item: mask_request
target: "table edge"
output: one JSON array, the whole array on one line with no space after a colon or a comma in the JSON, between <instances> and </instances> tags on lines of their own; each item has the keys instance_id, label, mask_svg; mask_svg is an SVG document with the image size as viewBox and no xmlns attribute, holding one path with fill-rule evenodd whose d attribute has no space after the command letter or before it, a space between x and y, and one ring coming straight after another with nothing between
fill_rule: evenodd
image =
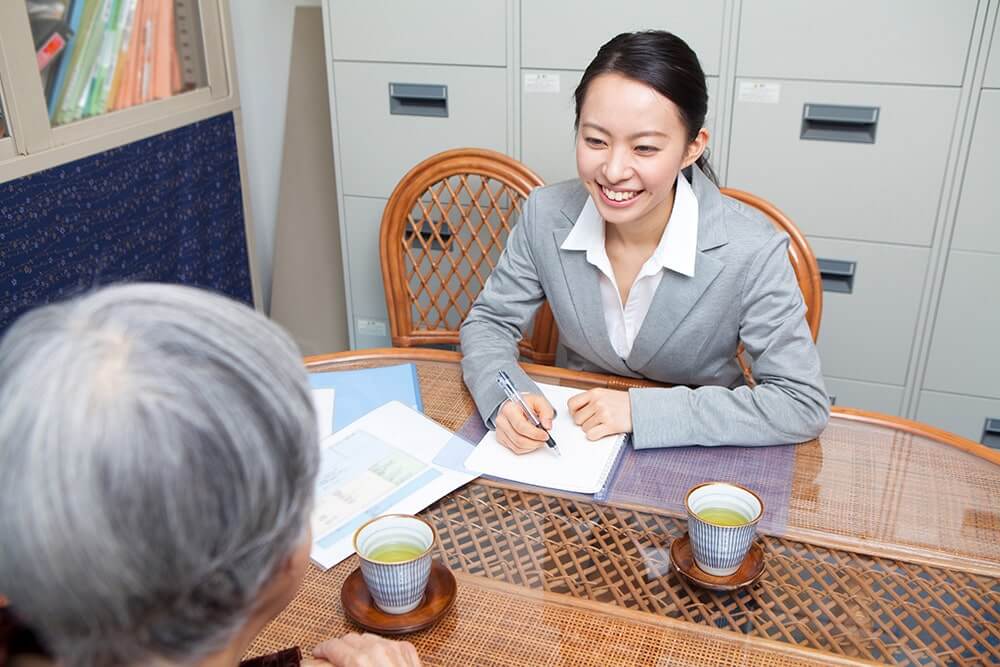
<instances>
[{"instance_id":1,"label":"table edge","mask_svg":"<svg viewBox=\"0 0 1000 667\"><path fill-rule=\"evenodd\" d=\"M878 412L835 405L831 411L831 418L852 422L857 422L892 428L955 448L1000 466L1000 452L958 435L924 423ZM352 350L304 357L304 363L310 371L323 370L317 367L336 363L395 360L402 363L424 361L460 363L462 355L456 351L421 348L374 348L362 350ZM622 389L633 387L656 387L664 385L643 379L574 370L523 362L522 366L530 375L540 375L552 378L588 382L607 387Z\"/></svg>"},{"instance_id":2,"label":"table edge","mask_svg":"<svg viewBox=\"0 0 1000 667\"><path fill-rule=\"evenodd\" d=\"M707 639L756 647L785 655L806 658L830 665L877 665L881 663L861 658L845 656L760 637L752 637L735 632L647 612L630 609L610 604L575 597L555 592L527 588L510 583L460 572L453 572L460 585L464 582L485 589L490 589L524 598L534 598L543 599L545 603L576 609L580 609L615 616L626 621L661 627L665 629L696 634Z\"/></svg>"}]
</instances>

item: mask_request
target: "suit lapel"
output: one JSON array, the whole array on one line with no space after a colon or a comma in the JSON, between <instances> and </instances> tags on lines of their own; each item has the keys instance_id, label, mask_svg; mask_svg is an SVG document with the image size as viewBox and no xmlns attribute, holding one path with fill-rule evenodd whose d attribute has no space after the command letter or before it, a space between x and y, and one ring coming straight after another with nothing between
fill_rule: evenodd
<instances>
[{"instance_id":1,"label":"suit lapel","mask_svg":"<svg viewBox=\"0 0 1000 667\"><path fill-rule=\"evenodd\" d=\"M586 339L596 356L600 358L608 370L620 374L631 374L625 364L612 347L603 314L603 304L601 298L598 269L586 261L586 252L573 250L564 250L560 247L569 233L570 228L553 230L553 239L577 318Z\"/></svg>"},{"instance_id":2,"label":"suit lapel","mask_svg":"<svg viewBox=\"0 0 1000 667\"><path fill-rule=\"evenodd\" d=\"M653 358L696 304L724 267L724 263L711 256L710 250L726 244L728 240L723 219L723 203L718 189L696 166L691 168L690 175L691 184L698 201L698 250L693 278L666 269L654 296L649 310L638 333L625 364L634 372L640 372Z\"/></svg>"},{"instance_id":3,"label":"suit lapel","mask_svg":"<svg viewBox=\"0 0 1000 667\"><path fill-rule=\"evenodd\" d=\"M696 258L695 275L690 277L669 270L665 272L654 296L649 310L634 341L632 349L626 361L627 366L634 372L638 372L647 365L667 341L679 325L693 308L724 267L723 263L700 252Z\"/></svg>"}]
</instances>

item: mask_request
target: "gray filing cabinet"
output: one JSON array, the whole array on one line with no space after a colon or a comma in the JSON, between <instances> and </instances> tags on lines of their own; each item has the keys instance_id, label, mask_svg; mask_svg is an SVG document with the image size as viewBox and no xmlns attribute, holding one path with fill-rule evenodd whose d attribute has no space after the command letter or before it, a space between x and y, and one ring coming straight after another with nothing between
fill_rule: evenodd
<instances>
[{"instance_id":1,"label":"gray filing cabinet","mask_svg":"<svg viewBox=\"0 0 1000 667\"><path fill-rule=\"evenodd\" d=\"M846 262L854 269L851 280L827 280L819 347L829 390L839 404L903 415L907 381L938 217L977 8L975 0L943 5L934 1L884 0L880 2L803 3L792 0L762 0L742 3L726 184L755 193L777 204L804 231L819 259ZM934 58L927 57L928 43L935 43Z\"/></svg>"},{"instance_id":2,"label":"gray filing cabinet","mask_svg":"<svg viewBox=\"0 0 1000 667\"><path fill-rule=\"evenodd\" d=\"M848 262L852 275L828 275L819 345L829 389L838 404L915 417L979 440L987 417L1000 417L1000 372L986 343L997 327L1000 250L1000 216L994 194L1000 162L1000 46L994 34L999 0L877 0L807 3L791 0L638 0L613 7L591 0L486 0L474 3L445 0L356 2L324 0L330 70L353 347L385 346L389 340L377 250L378 224L391 189L407 169L432 153L456 146L480 146L508 152L551 182L575 177L572 92L599 46L624 30L659 28L679 33L696 50L708 78L712 160L727 186L751 191L777 204L805 233L820 259ZM447 116L429 117L390 113L389 83L447 86ZM958 164L966 111L977 103L975 134L966 164ZM953 215L947 203L961 192Z\"/></svg>"},{"instance_id":3,"label":"gray filing cabinet","mask_svg":"<svg viewBox=\"0 0 1000 667\"><path fill-rule=\"evenodd\" d=\"M997 186L1000 181L1000 19L995 19L990 51L987 57L982 88L972 91L975 113L963 178L960 185L955 223L946 258L943 278L919 400L916 418L994 447L1000 447L1000 301L1000 200Z\"/></svg>"},{"instance_id":4,"label":"gray filing cabinet","mask_svg":"<svg viewBox=\"0 0 1000 667\"><path fill-rule=\"evenodd\" d=\"M382 211L395 185L410 168L431 154L454 147L473 146L511 152L508 52L509 1L485 0L474 3L451 0L408 2L381 1L361 3L333 0L326 3L328 51L332 58L330 91L335 130L334 140L340 201L349 323L352 348L383 347L391 344L379 260L378 237ZM455 26L475 26L475 30L459 29Z\"/></svg>"}]
</instances>

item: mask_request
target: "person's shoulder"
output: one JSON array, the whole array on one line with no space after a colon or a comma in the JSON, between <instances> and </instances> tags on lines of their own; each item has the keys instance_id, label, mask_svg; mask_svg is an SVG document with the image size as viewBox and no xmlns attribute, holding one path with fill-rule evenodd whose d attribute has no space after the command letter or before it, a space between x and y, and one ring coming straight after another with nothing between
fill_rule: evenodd
<instances>
[{"instance_id":1,"label":"person's shoulder","mask_svg":"<svg viewBox=\"0 0 1000 667\"><path fill-rule=\"evenodd\" d=\"M747 255L751 257L755 255L764 247L770 247L783 242L788 239L788 234L779 228L761 211L737 199L721 194L726 232L730 245L740 249Z\"/></svg>"},{"instance_id":2,"label":"person's shoulder","mask_svg":"<svg viewBox=\"0 0 1000 667\"><path fill-rule=\"evenodd\" d=\"M534 213L539 214L566 212L567 215L578 215L584 204L588 195L587 190L577 178L539 187L530 193L529 204L532 208Z\"/></svg>"}]
</instances>

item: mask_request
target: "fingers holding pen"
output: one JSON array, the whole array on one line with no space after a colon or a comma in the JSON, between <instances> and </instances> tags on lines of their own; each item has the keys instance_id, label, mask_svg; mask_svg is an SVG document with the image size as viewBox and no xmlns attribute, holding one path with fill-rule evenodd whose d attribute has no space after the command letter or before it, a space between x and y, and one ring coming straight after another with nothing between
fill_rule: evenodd
<instances>
[{"instance_id":1,"label":"fingers holding pen","mask_svg":"<svg viewBox=\"0 0 1000 667\"><path fill-rule=\"evenodd\" d=\"M506 447L519 454L527 453L545 445L549 434L544 430L534 425L525 414L523 409L516 402L507 400L501 407L497 414L495 421L497 440ZM533 394L526 394L522 397L529 409L533 411L544 427L551 428L554 411L543 397Z\"/></svg>"}]
</instances>

